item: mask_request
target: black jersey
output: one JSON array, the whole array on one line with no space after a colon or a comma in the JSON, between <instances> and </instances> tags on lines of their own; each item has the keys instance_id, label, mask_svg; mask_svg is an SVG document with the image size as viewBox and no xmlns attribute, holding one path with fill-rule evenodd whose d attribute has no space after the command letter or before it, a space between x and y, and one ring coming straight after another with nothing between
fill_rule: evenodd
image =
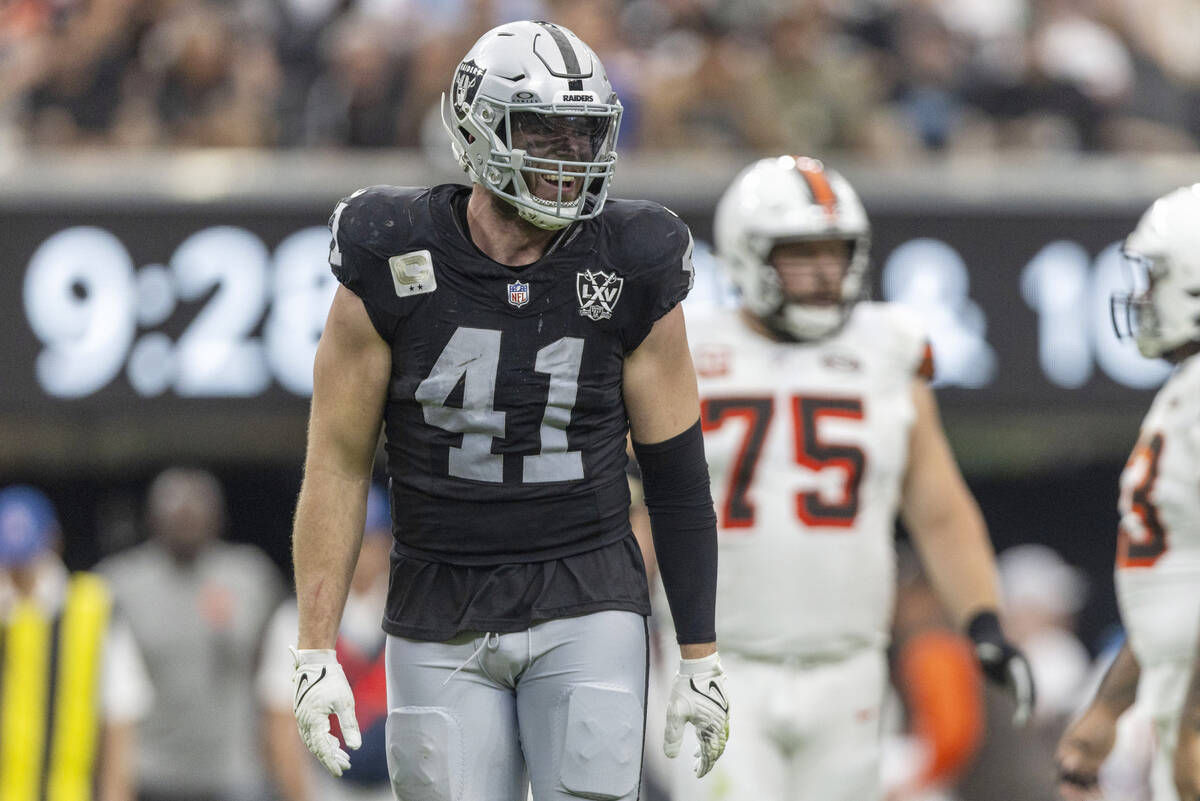
<instances>
[{"instance_id":1,"label":"black jersey","mask_svg":"<svg viewBox=\"0 0 1200 801\"><path fill-rule=\"evenodd\" d=\"M371 187L340 202L330 222L334 237L330 259L336 278L361 298L374 326L392 348L392 372L385 409L386 446L396 548L400 554L437 563L482 566L553 560L613 544L629 533L625 445L628 423L622 395L622 363L658 320L686 295L691 285L691 237L684 222L663 207L650 202L610 200L600 216L571 226L539 261L516 269L493 261L474 246L466 230L465 209L470 187L443 185L428 189Z\"/></svg>"}]
</instances>

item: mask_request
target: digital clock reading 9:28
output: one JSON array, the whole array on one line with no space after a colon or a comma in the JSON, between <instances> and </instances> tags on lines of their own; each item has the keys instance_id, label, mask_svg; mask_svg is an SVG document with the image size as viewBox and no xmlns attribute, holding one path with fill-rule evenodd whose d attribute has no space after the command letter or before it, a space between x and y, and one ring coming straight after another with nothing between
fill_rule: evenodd
<instances>
[{"instance_id":1,"label":"digital clock reading 9:28","mask_svg":"<svg viewBox=\"0 0 1200 801\"><path fill-rule=\"evenodd\" d=\"M322 226L307 227L284 238L271 253L258 234L229 225L202 229L184 239L166 263L136 267L126 246L110 231L82 225L59 231L42 242L29 261L22 297L29 326L42 345L34 363L37 382L48 395L63 398L83 398L100 392L124 375L134 392L147 398L171 393L183 397L251 397L267 391L273 381L295 395L311 395L313 355L337 285L327 263L330 231ZM174 338L160 330L184 303L200 306Z\"/></svg>"},{"instance_id":2,"label":"digital clock reading 9:28","mask_svg":"<svg viewBox=\"0 0 1200 801\"><path fill-rule=\"evenodd\" d=\"M337 285L327 263L330 234L324 226L306 227L287 236L271 252L260 235L236 226L207 227L186 236L165 264L136 265L122 241L102 227L78 226L55 232L38 245L27 266L23 297L28 325L39 342L31 367L43 393L65 399L90 397L123 379L142 397L241 398L263 395L275 384L297 396L311 395L313 357ZM1054 388L1086 391L1097 372L1122 387L1145 390L1161 384L1170 365L1142 358L1132 343L1118 341L1110 320L1110 296L1125 287L1119 244L1111 243L1094 253L1070 238L1024 242L1023 249L1035 254L1022 265L1003 255L970 268L952 243L926 237L906 238L877 258L882 298L912 308L925 326L934 351L936 386L1011 392L1028 401L1031 392ZM698 240L695 253L696 285L688 305L733 305L733 294L706 245ZM1027 330L1033 335L1014 345L1013 336Z\"/></svg>"}]
</instances>

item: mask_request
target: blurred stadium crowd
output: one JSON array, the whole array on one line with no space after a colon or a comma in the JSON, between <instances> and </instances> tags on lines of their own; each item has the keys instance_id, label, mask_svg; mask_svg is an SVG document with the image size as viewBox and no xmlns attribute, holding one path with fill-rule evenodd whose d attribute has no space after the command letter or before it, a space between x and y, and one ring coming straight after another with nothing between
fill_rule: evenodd
<instances>
[{"instance_id":1,"label":"blurred stadium crowd","mask_svg":"<svg viewBox=\"0 0 1200 801\"><path fill-rule=\"evenodd\" d=\"M11 0L0 5L0 147L325 147L348 148L445 146L437 122L437 101L458 58L483 31L500 22L521 18L554 18L597 49L625 106L621 150L670 148L807 152L845 151L879 159L903 159L925 152L986 152L1009 149L1057 152L1196 151L1200 131L1200 5L1190 0L669 0L70 0Z\"/></svg>"}]
</instances>

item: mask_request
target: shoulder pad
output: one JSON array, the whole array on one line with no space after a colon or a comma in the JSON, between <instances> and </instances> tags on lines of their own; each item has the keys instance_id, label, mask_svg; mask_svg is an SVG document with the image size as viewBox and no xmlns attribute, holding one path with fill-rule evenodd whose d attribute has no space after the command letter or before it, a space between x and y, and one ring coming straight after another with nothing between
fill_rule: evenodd
<instances>
[{"instance_id":1,"label":"shoulder pad","mask_svg":"<svg viewBox=\"0 0 1200 801\"><path fill-rule=\"evenodd\" d=\"M329 254L329 264L337 280L361 298L370 317L380 335L388 339L398 319L397 311L389 300L394 296L393 281L388 263L389 256L406 251L411 240L427 232L432 223L429 218L427 198L429 190L422 188L375 186L359 190L338 203L329 221L332 237Z\"/></svg>"},{"instance_id":2,"label":"shoulder pad","mask_svg":"<svg viewBox=\"0 0 1200 801\"><path fill-rule=\"evenodd\" d=\"M879 343L887 350L889 359L895 362L900 370L910 376L920 376L930 380L933 376L933 360L927 328L915 311L901 304L864 301L857 304L856 313L870 332L869 337L872 342Z\"/></svg>"},{"instance_id":3,"label":"shoulder pad","mask_svg":"<svg viewBox=\"0 0 1200 801\"><path fill-rule=\"evenodd\" d=\"M428 189L378 185L361 189L340 201L335 208L329 222L333 238L333 249L341 250L342 245L356 246L377 255L392 251L410 231L412 226L404 223L413 221L413 208ZM330 260L335 267L335 251L331 249Z\"/></svg>"},{"instance_id":4,"label":"shoulder pad","mask_svg":"<svg viewBox=\"0 0 1200 801\"><path fill-rule=\"evenodd\" d=\"M612 264L623 273L630 298L622 313L622 340L627 352L637 348L655 323L686 297L694 283L694 268L692 262L693 241L687 225L675 214L659 204L647 201L618 200L609 202L600 218L604 224L605 248Z\"/></svg>"},{"instance_id":5,"label":"shoulder pad","mask_svg":"<svg viewBox=\"0 0 1200 801\"><path fill-rule=\"evenodd\" d=\"M621 256L630 265L655 267L666 264L677 264L686 249L690 257L691 235L687 226L678 215L658 203L641 200L609 200L602 215L608 222L607 228L613 254Z\"/></svg>"}]
</instances>

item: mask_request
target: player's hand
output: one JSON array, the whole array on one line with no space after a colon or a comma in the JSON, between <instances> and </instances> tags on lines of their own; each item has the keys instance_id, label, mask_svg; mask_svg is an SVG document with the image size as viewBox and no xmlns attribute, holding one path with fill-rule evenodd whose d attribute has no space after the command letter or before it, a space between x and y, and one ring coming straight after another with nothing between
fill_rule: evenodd
<instances>
[{"instance_id":1,"label":"player's hand","mask_svg":"<svg viewBox=\"0 0 1200 801\"><path fill-rule=\"evenodd\" d=\"M1116 734L1116 719L1101 708L1093 706L1067 728L1060 740L1056 754L1057 781L1060 795L1067 801L1083 801L1100 798L1098 779L1099 769L1114 745Z\"/></svg>"},{"instance_id":2,"label":"player's hand","mask_svg":"<svg viewBox=\"0 0 1200 801\"><path fill-rule=\"evenodd\" d=\"M307 747L333 776L338 777L350 766L349 755L341 749L337 738L331 733L329 715L336 715L347 747L355 750L361 746L361 737L355 716L353 693L333 650L293 650L294 668L292 683L294 694L293 708L302 740Z\"/></svg>"},{"instance_id":3,"label":"player's hand","mask_svg":"<svg viewBox=\"0 0 1200 801\"><path fill-rule=\"evenodd\" d=\"M1020 727L1028 723L1034 710L1036 695L1032 672L1029 663L1022 653L1004 637L995 612L985 611L976 615L968 626L968 634L975 644L976 655L984 674L989 680L1005 689L1015 702L1013 725Z\"/></svg>"},{"instance_id":4,"label":"player's hand","mask_svg":"<svg viewBox=\"0 0 1200 801\"><path fill-rule=\"evenodd\" d=\"M685 725L690 722L695 729L700 746L696 754L695 772L698 778L704 776L723 753L729 734L729 703L725 688L725 676L717 653L698 659L681 659L679 670L674 679L667 707L664 746L664 751L668 757L675 758L679 752Z\"/></svg>"}]
</instances>

